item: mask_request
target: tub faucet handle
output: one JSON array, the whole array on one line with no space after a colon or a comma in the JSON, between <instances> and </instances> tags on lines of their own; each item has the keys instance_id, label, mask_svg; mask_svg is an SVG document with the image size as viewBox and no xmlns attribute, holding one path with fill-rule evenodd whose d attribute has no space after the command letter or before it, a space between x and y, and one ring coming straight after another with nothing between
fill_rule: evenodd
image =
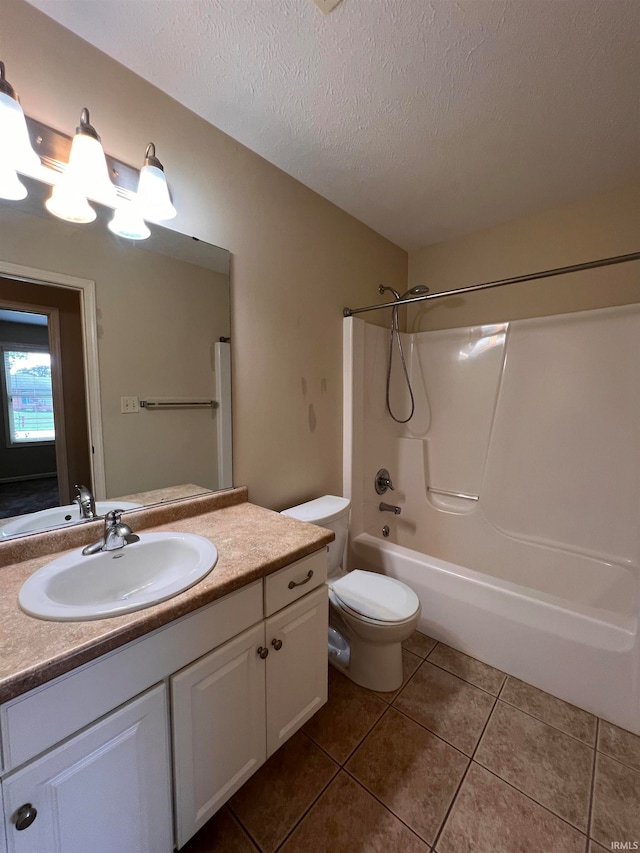
<instances>
[{"instance_id":1,"label":"tub faucet handle","mask_svg":"<svg viewBox=\"0 0 640 853\"><path fill-rule=\"evenodd\" d=\"M377 472L375 482L375 487L377 494L382 495L388 490L395 490L391 480L390 475L387 469L382 468Z\"/></svg>"}]
</instances>

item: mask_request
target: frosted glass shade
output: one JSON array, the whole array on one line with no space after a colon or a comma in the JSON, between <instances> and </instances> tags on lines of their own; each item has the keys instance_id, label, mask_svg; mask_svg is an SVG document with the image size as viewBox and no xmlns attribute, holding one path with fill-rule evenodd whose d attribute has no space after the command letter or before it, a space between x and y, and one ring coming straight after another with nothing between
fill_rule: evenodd
<instances>
[{"instance_id":1,"label":"frosted glass shade","mask_svg":"<svg viewBox=\"0 0 640 853\"><path fill-rule=\"evenodd\" d=\"M115 206L117 197L115 186L111 182L103 149L99 140L87 134L77 133L73 138L68 165L59 184L67 187L68 191L94 200L109 206Z\"/></svg>"},{"instance_id":2,"label":"frosted glass shade","mask_svg":"<svg viewBox=\"0 0 640 853\"><path fill-rule=\"evenodd\" d=\"M153 165L144 165L140 172L137 196L138 204L143 218L152 221L172 219L176 216L176 210L171 201L168 188L163 170Z\"/></svg>"},{"instance_id":3,"label":"frosted glass shade","mask_svg":"<svg viewBox=\"0 0 640 853\"><path fill-rule=\"evenodd\" d=\"M0 161L17 171L30 174L39 172L41 164L39 156L32 148L24 114L19 102L6 93L0 91Z\"/></svg>"},{"instance_id":4,"label":"frosted glass shade","mask_svg":"<svg viewBox=\"0 0 640 853\"><path fill-rule=\"evenodd\" d=\"M15 170L4 161L0 160L0 198L10 200L21 200L27 196L27 189L19 179Z\"/></svg>"},{"instance_id":5,"label":"frosted glass shade","mask_svg":"<svg viewBox=\"0 0 640 853\"><path fill-rule=\"evenodd\" d=\"M89 204L86 197L76 192L63 181L54 188L49 199L45 203L47 210L52 214L63 220L76 223L88 223L96 220L96 212Z\"/></svg>"},{"instance_id":6,"label":"frosted glass shade","mask_svg":"<svg viewBox=\"0 0 640 853\"><path fill-rule=\"evenodd\" d=\"M135 204L131 202L128 202L122 206L116 209L113 217L108 226L109 230L116 235L133 240L142 240L147 239L150 235L150 231Z\"/></svg>"}]
</instances>

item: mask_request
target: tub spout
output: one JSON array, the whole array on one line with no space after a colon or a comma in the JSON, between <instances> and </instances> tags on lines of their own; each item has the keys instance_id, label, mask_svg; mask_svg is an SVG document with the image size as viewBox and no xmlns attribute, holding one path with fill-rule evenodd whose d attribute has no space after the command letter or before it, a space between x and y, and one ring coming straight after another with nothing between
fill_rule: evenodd
<instances>
[{"instance_id":1,"label":"tub spout","mask_svg":"<svg viewBox=\"0 0 640 853\"><path fill-rule=\"evenodd\" d=\"M388 504L382 501L379 505L379 510L382 512L391 512L398 516L401 512L401 507L393 505Z\"/></svg>"}]
</instances>

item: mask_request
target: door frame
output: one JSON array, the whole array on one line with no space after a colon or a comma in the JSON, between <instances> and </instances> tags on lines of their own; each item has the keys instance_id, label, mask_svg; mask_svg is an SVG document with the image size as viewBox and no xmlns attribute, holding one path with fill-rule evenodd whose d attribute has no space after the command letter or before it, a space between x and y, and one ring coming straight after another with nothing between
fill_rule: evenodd
<instances>
[{"instance_id":1,"label":"door frame","mask_svg":"<svg viewBox=\"0 0 640 853\"><path fill-rule=\"evenodd\" d=\"M83 344L84 377L87 406L86 417L91 448L90 459L93 493L96 499L106 499L106 481L101 410L96 303L96 288L95 281L46 270L37 269L0 260L0 275L19 281L73 290L79 293Z\"/></svg>"},{"instance_id":2,"label":"door frame","mask_svg":"<svg viewBox=\"0 0 640 853\"><path fill-rule=\"evenodd\" d=\"M71 499L68 486L68 466L64 410L63 381L60 368L61 360L61 343L59 317L59 310L52 306L38 306L28 303L1 299L0 303L1 307L12 311L33 312L36 307L39 314L44 314L47 318L48 348L52 357L51 378L55 436L54 442L59 499L60 504L70 503ZM4 411L6 426L7 439L9 435L8 411Z\"/></svg>"}]
</instances>

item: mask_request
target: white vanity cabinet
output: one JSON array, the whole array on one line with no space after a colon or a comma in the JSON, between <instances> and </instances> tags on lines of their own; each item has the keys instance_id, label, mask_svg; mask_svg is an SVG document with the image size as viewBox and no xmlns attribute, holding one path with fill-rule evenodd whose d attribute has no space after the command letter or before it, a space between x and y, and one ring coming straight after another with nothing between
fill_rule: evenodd
<instances>
[{"instance_id":1,"label":"white vanity cabinet","mask_svg":"<svg viewBox=\"0 0 640 853\"><path fill-rule=\"evenodd\" d=\"M116 851L169 851L172 845L170 770L167 718L166 686L158 685L44 755L6 777L3 783L5 814L15 817L7 823L7 842L10 853L109 853Z\"/></svg>"},{"instance_id":2,"label":"white vanity cabinet","mask_svg":"<svg viewBox=\"0 0 640 853\"><path fill-rule=\"evenodd\" d=\"M203 825L265 760L265 666L257 651L264 643L264 628L262 623L245 632L186 668L171 679L176 813L176 837L179 848Z\"/></svg>"},{"instance_id":3,"label":"white vanity cabinet","mask_svg":"<svg viewBox=\"0 0 640 853\"><path fill-rule=\"evenodd\" d=\"M147 634L0 706L0 790L4 828L0 821L0 853L22 853L168 853L181 846L207 821L259 766L327 700L327 627L326 550L321 550Z\"/></svg>"},{"instance_id":4,"label":"white vanity cabinet","mask_svg":"<svg viewBox=\"0 0 640 853\"><path fill-rule=\"evenodd\" d=\"M176 835L179 849L227 801L269 756L304 724L327 700L327 646L328 600L326 585L326 555L324 551L301 560L265 579L265 613L287 601L294 601L260 623L171 677L176 817ZM287 594L272 599L272 584L283 586ZM307 579L313 591L307 593L307 585L297 585L297 579Z\"/></svg>"},{"instance_id":5,"label":"white vanity cabinet","mask_svg":"<svg viewBox=\"0 0 640 853\"><path fill-rule=\"evenodd\" d=\"M328 599L326 587L323 582L322 587L267 619L265 625L265 647L270 651L266 663L266 674L267 758L271 755L327 701L327 653Z\"/></svg>"}]
</instances>

